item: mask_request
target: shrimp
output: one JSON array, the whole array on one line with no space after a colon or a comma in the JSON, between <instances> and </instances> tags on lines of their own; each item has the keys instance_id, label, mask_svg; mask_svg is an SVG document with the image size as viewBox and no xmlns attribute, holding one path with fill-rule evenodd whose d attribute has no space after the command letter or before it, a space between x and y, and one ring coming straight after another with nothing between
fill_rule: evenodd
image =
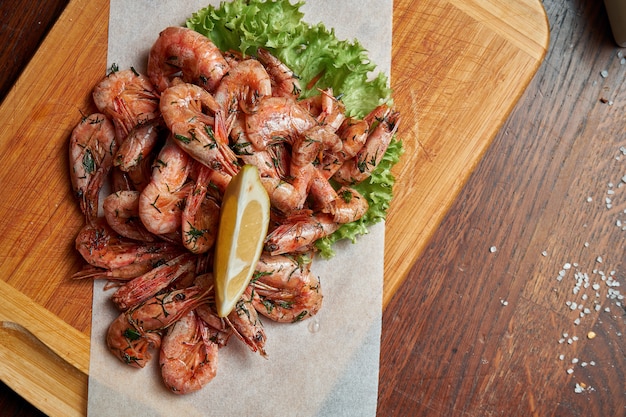
<instances>
[{"instance_id":1,"label":"shrimp","mask_svg":"<svg viewBox=\"0 0 626 417\"><path fill-rule=\"evenodd\" d=\"M196 264L196 260L193 255L185 253L179 256L157 266L150 271L129 281L117 289L113 295L112 300L117 307L123 311L133 307L151 297L180 278L190 274L194 274Z\"/></svg>"},{"instance_id":2,"label":"shrimp","mask_svg":"<svg viewBox=\"0 0 626 417\"><path fill-rule=\"evenodd\" d=\"M95 86L92 95L97 108L111 118L116 128L116 136L120 146L128 135L136 126L157 118L159 110L159 99L158 94L148 77L137 72L132 68L110 73Z\"/></svg>"},{"instance_id":3,"label":"shrimp","mask_svg":"<svg viewBox=\"0 0 626 417\"><path fill-rule=\"evenodd\" d=\"M182 213L182 223L183 245L190 251L197 254L208 252L213 246L215 242L217 234L217 229L219 221L220 207L217 201L207 195L208 188L212 172L211 168L198 164L199 173L194 185L187 198L185 207Z\"/></svg>"},{"instance_id":4,"label":"shrimp","mask_svg":"<svg viewBox=\"0 0 626 417\"><path fill-rule=\"evenodd\" d=\"M160 347L161 341L161 334L154 332L141 332L136 329L127 313L121 313L110 325L107 331L106 341L108 349L119 359L126 364L136 368L143 368L150 360L152 356L150 351Z\"/></svg>"},{"instance_id":5,"label":"shrimp","mask_svg":"<svg viewBox=\"0 0 626 417\"><path fill-rule=\"evenodd\" d=\"M340 224L350 223L358 220L366 213L369 208L369 204L365 197L352 188L345 186L343 186L336 192L337 198L331 203L330 210L333 216L333 221Z\"/></svg>"},{"instance_id":6,"label":"shrimp","mask_svg":"<svg viewBox=\"0 0 626 417\"><path fill-rule=\"evenodd\" d=\"M220 107L213 97L205 90L193 84L180 83L165 90L161 97L161 111L166 124L171 131L177 144L196 160L214 170L227 175L234 176L238 171L236 156L228 146L228 136L226 131L225 120L219 111ZM208 110L214 113L215 117L206 114L203 110Z\"/></svg>"},{"instance_id":7,"label":"shrimp","mask_svg":"<svg viewBox=\"0 0 626 417\"><path fill-rule=\"evenodd\" d=\"M192 310L168 328L163 338L160 348L160 355L159 359L162 378L167 388L175 394L185 394L197 391L203 387L215 377L217 372L218 352L218 345L210 339L208 326L198 318L196 312Z\"/></svg>"},{"instance_id":8,"label":"shrimp","mask_svg":"<svg viewBox=\"0 0 626 417\"><path fill-rule=\"evenodd\" d=\"M336 154L342 151L343 146L341 140L338 135L326 126L322 125L316 125L299 134L292 143L292 161L298 165L303 165L314 162L323 153L329 153Z\"/></svg>"},{"instance_id":9,"label":"shrimp","mask_svg":"<svg viewBox=\"0 0 626 417\"><path fill-rule=\"evenodd\" d=\"M126 364L136 367L143 367L152 358L148 348L160 346L160 336L156 334L168 327L199 305L207 301L208 296L207 291L195 285L184 289L170 291L157 295L134 307L122 313L109 327L106 338L108 348L112 353Z\"/></svg>"},{"instance_id":10,"label":"shrimp","mask_svg":"<svg viewBox=\"0 0 626 417\"><path fill-rule=\"evenodd\" d=\"M118 148L115 139L115 130L113 124L104 114L95 113L81 119L80 123L72 131L69 148L70 174L73 192L80 202L80 207L88 222L97 217L99 202L99 193L113 165L113 156Z\"/></svg>"},{"instance_id":11,"label":"shrimp","mask_svg":"<svg viewBox=\"0 0 626 417\"><path fill-rule=\"evenodd\" d=\"M311 171L303 170L304 176L294 182L292 178L286 179L286 172L289 168L289 159L283 143L272 144L263 150L255 150L248 139L244 129L236 119L231 134L234 138L234 147L240 159L246 164L254 165L258 168L261 182L268 194L272 206L285 214L301 208L306 199L307 183Z\"/></svg>"},{"instance_id":12,"label":"shrimp","mask_svg":"<svg viewBox=\"0 0 626 417\"><path fill-rule=\"evenodd\" d=\"M339 190L335 190L326 178L322 175L320 171L316 171L310 187L310 195L322 212L333 214L333 221L339 224L349 223L360 219L369 210L369 204L366 198L354 189L347 186L342 186Z\"/></svg>"},{"instance_id":13,"label":"shrimp","mask_svg":"<svg viewBox=\"0 0 626 417\"><path fill-rule=\"evenodd\" d=\"M131 129L127 136L118 149L114 159L114 165L126 173L139 166L143 160L147 159L157 144L159 137L159 122L157 118L144 123L140 123Z\"/></svg>"},{"instance_id":14,"label":"shrimp","mask_svg":"<svg viewBox=\"0 0 626 417\"><path fill-rule=\"evenodd\" d=\"M148 231L157 235L168 234L180 229L182 208L184 198L188 195L191 185L186 184L191 164L189 156L169 138L166 142L154 163L151 181L140 194L138 208L140 219Z\"/></svg>"},{"instance_id":15,"label":"shrimp","mask_svg":"<svg viewBox=\"0 0 626 417\"><path fill-rule=\"evenodd\" d=\"M366 121L353 118L346 118L342 123L340 127L336 132L341 141L341 146L324 153L317 167L323 177L327 179L331 178L343 164L347 160L355 156L358 151L362 148L367 138L369 126Z\"/></svg>"},{"instance_id":16,"label":"shrimp","mask_svg":"<svg viewBox=\"0 0 626 417\"><path fill-rule=\"evenodd\" d=\"M393 136L396 133L400 119L400 114L390 108L386 105L381 105L372 111L365 119L368 123L370 127L368 136L363 146L354 157L346 160L333 176L336 181L345 185L350 185L358 183L368 178L381 161Z\"/></svg>"},{"instance_id":17,"label":"shrimp","mask_svg":"<svg viewBox=\"0 0 626 417\"><path fill-rule=\"evenodd\" d=\"M304 251L309 250L312 244L317 240L333 233L339 228L339 224L333 220L333 216L330 214L322 213L314 214L309 210L302 210L290 215L268 234L265 241L264 247L266 251L273 255Z\"/></svg>"},{"instance_id":18,"label":"shrimp","mask_svg":"<svg viewBox=\"0 0 626 417\"><path fill-rule=\"evenodd\" d=\"M247 59L240 62L225 75L216 89L214 93L215 99L220 106L224 114L230 114L236 112L240 109L245 113L252 113L257 111L260 100L264 97L272 95L272 88L269 76L262 64L254 59Z\"/></svg>"},{"instance_id":19,"label":"shrimp","mask_svg":"<svg viewBox=\"0 0 626 417\"><path fill-rule=\"evenodd\" d=\"M283 96L297 99L302 91L299 82L299 77L294 74L293 71L268 51L262 48L258 48L257 52L258 58L264 65L270 77L271 81L272 95L275 96Z\"/></svg>"},{"instance_id":20,"label":"shrimp","mask_svg":"<svg viewBox=\"0 0 626 417\"><path fill-rule=\"evenodd\" d=\"M139 199L140 193L131 189L130 191L119 191L111 194L105 198L103 202L104 216L109 226L116 232L122 236L131 239L147 242L154 242L157 238L145 228L139 216Z\"/></svg>"},{"instance_id":21,"label":"shrimp","mask_svg":"<svg viewBox=\"0 0 626 417\"><path fill-rule=\"evenodd\" d=\"M252 289L249 285L236 304L232 312L227 316L226 321L232 328L236 336L241 340L254 352L259 352L262 357L267 357L264 347L267 337L262 324L252 303L253 296Z\"/></svg>"},{"instance_id":22,"label":"shrimp","mask_svg":"<svg viewBox=\"0 0 626 417\"><path fill-rule=\"evenodd\" d=\"M272 255L267 253L263 253L257 262L253 276L251 280L251 287L255 288L257 282L264 282L265 285L271 285L275 287L279 287L285 291L296 292L302 289L302 282L291 278L308 274L311 269L313 259L311 253L305 252L296 256L292 255Z\"/></svg>"},{"instance_id":23,"label":"shrimp","mask_svg":"<svg viewBox=\"0 0 626 417\"><path fill-rule=\"evenodd\" d=\"M318 89L320 94L312 96L300 101L299 104L308 111L310 112L320 125L326 126L333 131L337 131L346 118L345 111L346 111L345 106L338 97L334 96L332 88L329 88L325 90Z\"/></svg>"},{"instance_id":24,"label":"shrimp","mask_svg":"<svg viewBox=\"0 0 626 417\"><path fill-rule=\"evenodd\" d=\"M132 271L135 276L141 275L161 263L181 253L181 247L168 242L139 242L119 237L110 227L103 218L98 218L95 222L85 224L76 237L75 246L85 261L92 266L109 271L122 270Z\"/></svg>"},{"instance_id":25,"label":"shrimp","mask_svg":"<svg viewBox=\"0 0 626 417\"><path fill-rule=\"evenodd\" d=\"M171 86L171 80L178 75L182 75L182 81L197 84L210 92L214 90L222 78L229 71L229 66L219 49L206 37L190 29L182 27L169 27L161 31L158 38L151 48L148 59L147 73L154 85L161 92Z\"/></svg>"},{"instance_id":26,"label":"shrimp","mask_svg":"<svg viewBox=\"0 0 626 417\"><path fill-rule=\"evenodd\" d=\"M248 139L252 144L255 150L259 151L266 149L269 145L279 142L291 142L295 136L316 125L317 122L310 113L291 98L283 97L268 97L259 103L258 112L247 115L245 122L245 128Z\"/></svg>"},{"instance_id":27,"label":"shrimp","mask_svg":"<svg viewBox=\"0 0 626 417\"><path fill-rule=\"evenodd\" d=\"M264 316L279 322L297 322L315 315L321 307L323 298L319 279L310 270L310 260L307 256L297 259L286 256L264 256L259 261L252 281L250 286L254 289L252 303L257 311Z\"/></svg>"}]
</instances>

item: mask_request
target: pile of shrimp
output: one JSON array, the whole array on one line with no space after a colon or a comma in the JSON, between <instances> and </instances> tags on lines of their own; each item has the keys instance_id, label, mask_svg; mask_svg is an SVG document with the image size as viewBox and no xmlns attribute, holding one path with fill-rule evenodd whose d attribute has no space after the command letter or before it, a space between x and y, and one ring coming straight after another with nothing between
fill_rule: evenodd
<instances>
[{"instance_id":1,"label":"pile of shrimp","mask_svg":"<svg viewBox=\"0 0 626 417\"><path fill-rule=\"evenodd\" d=\"M76 238L76 248L87 264L74 278L106 279L115 289L112 299L121 313L109 327L105 340L111 353L130 366L143 368L157 350L163 381L171 391L180 394L197 391L216 376L218 351L233 335L265 358L266 334L259 316L279 322L297 322L317 314L322 304L320 280L311 271L315 241L336 231L340 225L359 219L368 210L368 201L353 188L376 168L397 128L400 114L383 104L362 119L348 117L340 99L329 88L303 100L297 75L268 51L260 48L256 57L220 51L208 38L184 27L168 27L160 33L149 54L146 75L131 69L112 71L93 88L93 99L98 112L83 117L71 134L69 150L72 187L86 221ZM215 308L212 259L222 195L229 182L243 164L255 164L272 205L271 220L263 252L249 286L228 317L218 317ZM104 185L110 186L110 193L101 201Z\"/></svg>"}]
</instances>

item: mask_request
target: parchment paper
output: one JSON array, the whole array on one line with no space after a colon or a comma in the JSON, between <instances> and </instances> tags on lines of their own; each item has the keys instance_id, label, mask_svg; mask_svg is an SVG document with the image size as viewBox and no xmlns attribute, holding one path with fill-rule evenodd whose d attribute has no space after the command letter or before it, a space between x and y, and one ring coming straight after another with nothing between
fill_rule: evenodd
<instances>
[{"instance_id":1,"label":"parchment paper","mask_svg":"<svg viewBox=\"0 0 626 417\"><path fill-rule=\"evenodd\" d=\"M181 396L170 393L163 385L158 367L158 352L145 369L138 370L123 364L106 350L105 336L108 326L118 315L102 282L96 282L94 289L88 407L89 416L326 416L376 416L382 300L384 242L384 223L370 228L370 233L358 239L357 243L343 242L336 246L337 256L329 260L315 258L313 272L320 277L324 298L322 310L315 316L297 324L276 324L265 318L268 360L252 352L234 337L219 352L217 377L197 393ZM108 53L108 67L115 62L121 70L132 66L145 73L147 52L161 30L170 25L182 25L188 16L209 4L219 4L214 0L111 0ZM379 69L390 74L392 0L310 0L302 9L308 23L323 22L328 28L332 27L339 38L360 40Z\"/></svg>"}]
</instances>

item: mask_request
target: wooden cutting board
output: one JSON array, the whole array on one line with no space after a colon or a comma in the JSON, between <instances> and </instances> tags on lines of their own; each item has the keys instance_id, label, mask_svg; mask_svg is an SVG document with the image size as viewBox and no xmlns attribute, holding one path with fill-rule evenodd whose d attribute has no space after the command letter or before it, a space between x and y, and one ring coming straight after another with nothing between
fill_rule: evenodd
<instances>
[{"instance_id":1,"label":"wooden cutting board","mask_svg":"<svg viewBox=\"0 0 626 417\"><path fill-rule=\"evenodd\" d=\"M92 283L68 279L83 263L74 249L74 237L84 221L71 194L68 173L67 145L70 132L84 112L92 111L91 88L106 72L108 2L72 0L0 108L0 183L3 189L0 230L0 293L5 301L0 304L0 379L49 415L84 415L86 410ZM386 227L384 305L392 297L541 63L548 45L549 27L540 0L428 0L422 1L396 0L394 6L394 30L391 80L396 104L404 117L399 134L407 151L394 171L398 180Z\"/></svg>"}]
</instances>

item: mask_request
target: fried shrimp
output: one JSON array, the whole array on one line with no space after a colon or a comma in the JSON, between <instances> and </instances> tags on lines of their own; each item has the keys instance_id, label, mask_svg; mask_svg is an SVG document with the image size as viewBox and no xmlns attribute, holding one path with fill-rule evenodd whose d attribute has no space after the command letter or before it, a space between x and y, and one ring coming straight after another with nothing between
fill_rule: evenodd
<instances>
[{"instance_id":1,"label":"fried shrimp","mask_svg":"<svg viewBox=\"0 0 626 417\"><path fill-rule=\"evenodd\" d=\"M221 173L232 176L238 171L236 154L229 148L225 124L219 105L211 94L197 85L185 83L180 83L166 89L162 94L160 107L164 120L177 144L196 160L210 168Z\"/></svg>"},{"instance_id":2,"label":"fried shrimp","mask_svg":"<svg viewBox=\"0 0 626 417\"><path fill-rule=\"evenodd\" d=\"M114 127L112 123L104 114L95 113L81 119L80 123L73 129L70 139L69 149L70 175L73 190L80 203L80 207L87 220L91 221L97 217L98 211L99 193L113 165L113 156L117 149Z\"/></svg>"},{"instance_id":3,"label":"fried shrimp","mask_svg":"<svg viewBox=\"0 0 626 417\"><path fill-rule=\"evenodd\" d=\"M385 105L381 105L372 111L365 119L369 123L368 135L363 147L357 152L355 156L345 161L342 166L338 169L333 178L342 184L351 185L358 183L368 178L381 161L397 129L401 114Z\"/></svg>"},{"instance_id":4,"label":"fried shrimp","mask_svg":"<svg viewBox=\"0 0 626 417\"><path fill-rule=\"evenodd\" d=\"M191 165L189 156L169 138L161 150L153 166L151 181L140 194L138 209L140 219L148 231L156 235L162 235L178 231L181 224L182 206L184 198L188 195L191 186L186 184Z\"/></svg>"},{"instance_id":5,"label":"fried shrimp","mask_svg":"<svg viewBox=\"0 0 626 417\"><path fill-rule=\"evenodd\" d=\"M272 88L269 75L259 61L252 59L247 59L240 62L223 77L214 94L216 100L220 106L224 114L230 114L241 110L246 113L254 113L258 108L259 103L263 98L272 94Z\"/></svg>"},{"instance_id":6,"label":"fried shrimp","mask_svg":"<svg viewBox=\"0 0 626 417\"><path fill-rule=\"evenodd\" d=\"M190 29L179 27L169 27L161 31L158 38L151 48L148 59L147 75L159 91L163 91L170 86L174 78L180 77L183 81L196 84L209 91L213 91L223 77L229 70L229 66L221 52L208 38Z\"/></svg>"},{"instance_id":7,"label":"fried shrimp","mask_svg":"<svg viewBox=\"0 0 626 417\"><path fill-rule=\"evenodd\" d=\"M218 351L218 344L211 340L209 326L198 317L196 312L192 310L168 328L164 336L160 347L159 360L163 382L169 390L176 394L186 394L197 391L211 381L217 375Z\"/></svg>"},{"instance_id":8,"label":"fried shrimp","mask_svg":"<svg viewBox=\"0 0 626 417\"><path fill-rule=\"evenodd\" d=\"M118 144L122 144L131 131L139 125L148 122L157 118L159 101L158 94L148 77L131 68L120 71L112 72L96 85L92 93L94 101L99 111L110 117L115 125Z\"/></svg>"}]
</instances>

